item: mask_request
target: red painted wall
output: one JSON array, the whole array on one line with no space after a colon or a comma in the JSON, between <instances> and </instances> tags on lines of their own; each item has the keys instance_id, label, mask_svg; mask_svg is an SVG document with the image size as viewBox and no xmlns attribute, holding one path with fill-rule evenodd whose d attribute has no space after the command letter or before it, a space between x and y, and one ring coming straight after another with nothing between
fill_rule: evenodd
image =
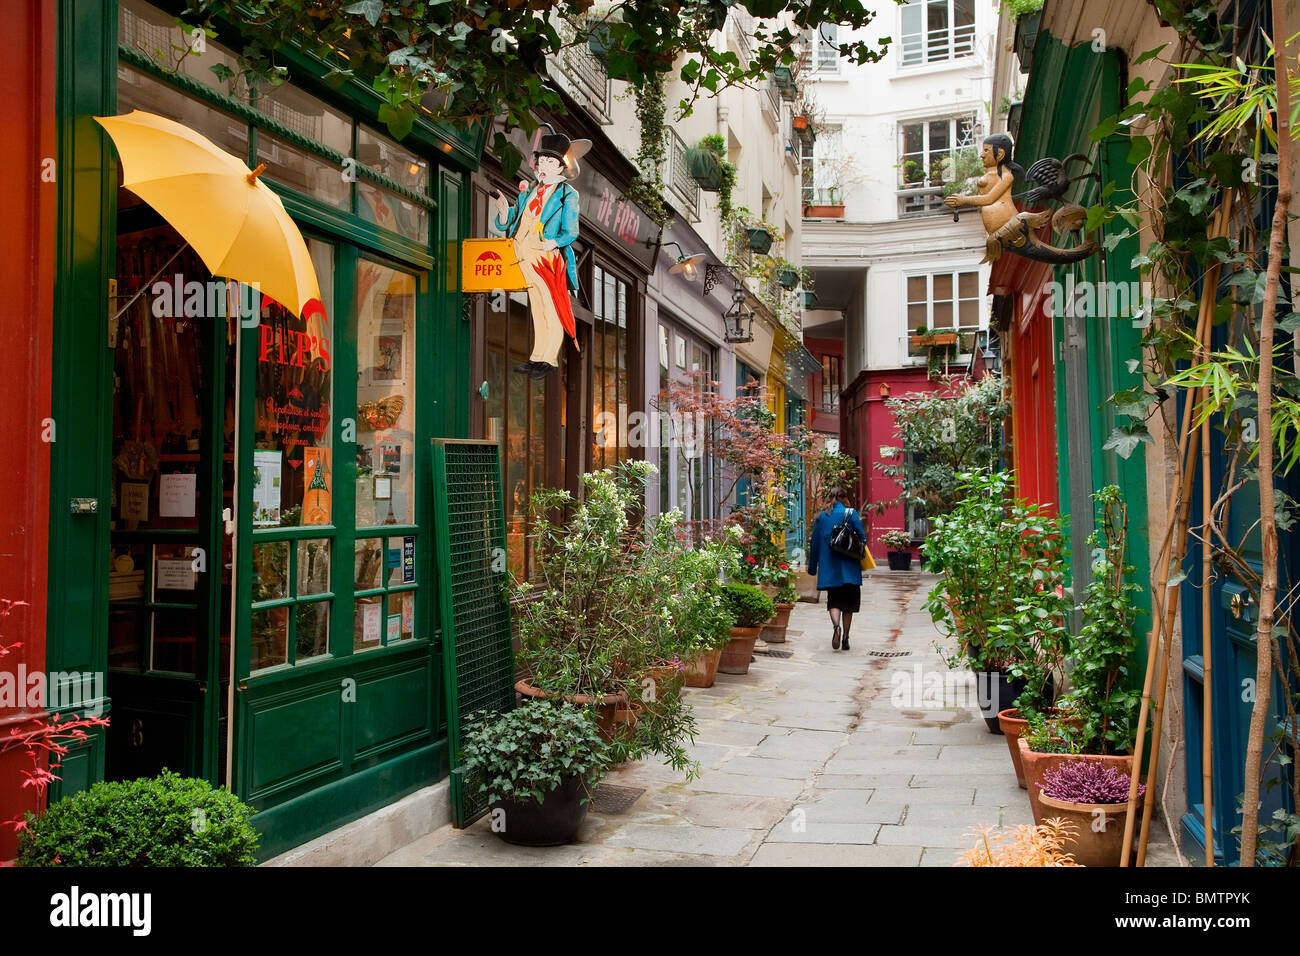
<instances>
[{"instance_id":1,"label":"red painted wall","mask_svg":"<svg viewBox=\"0 0 1300 956\"><path fill-rule=\"evenodd\" d=\"M1057 473L1055 382L1052 319L1047 287L1042 286L1032 294L1017 296L1007 339L1007 368L1011 386L1012 418L1011 439L1013 460L1019 495L1044 506L1055 514L1059 507L1059 487Z\"/></svg>"},{"instance_id":2,"label":"red painted wall","mask_svg":"<svg viewBox=\"0 0 1300 956\"><path fill-rule=\"evenodd\" d=\"M49 444L43 439L44 421L50 416L50 394L56 182L41 179L59 173L44 162L55 157L55 110L56 18L53 0L0 4L0 35L6 37L6 69L0 72L0 127L6 131L6 148L0 151L0 215L7 235L6 255L0 257L0 285L7 299L0 318L0 419L6 423L4 464L0 474L0 598L24 602L0 626L0 645L22 644L0 659L0 672L16 675L21 665L27 673L44 670L49 498ZM0 824L25 810L36 809L33 791L20 787L28 760L20 751L2 752L13 734L28 728L39 710L0 706ZM0 860L12 858L17 844L13 828L0 825Z\"/></svg>"},{"instance_id":3,"label":"red painted wall","mask_svg":"<svg viewBox=\"0 0 1300 956\"><path fill-rule=\"evenodd\" d=\"M893 415L884 404L887 398L895 398L911 393L937 391L936 383L929 380L925 366L902 369L862 371L849 386L841 402L842 438L846 453L854 455L859 461L860 479L855 498L859 504L867 527L868 545L878 562L883 563L887 548L879 542L879 534L891 530L905 530L905 509L901 504L887 508L882 514L875 514L874 503L896 498L901 490L897 482L881 474L875 466L885 461L879 453L882 446L897 447L901 444ZM881 385L888 386L887 394L882 394Z\"/></svg>"}]
</instances>

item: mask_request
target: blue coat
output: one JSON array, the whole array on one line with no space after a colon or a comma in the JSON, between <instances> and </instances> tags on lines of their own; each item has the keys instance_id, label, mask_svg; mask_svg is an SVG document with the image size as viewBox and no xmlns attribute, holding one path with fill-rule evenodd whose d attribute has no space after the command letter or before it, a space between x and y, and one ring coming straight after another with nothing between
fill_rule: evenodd
<instances>
[{"instance_id":1,"label":"blue coat","mask_svg":"<svg viewBox=\"0 0 1300 956\"><path fill-rule=\"evenodd\" d=\"M829 514L823 510L817 517L812 530L809 551L808 573L817 575L817 589L822 590L847 584L862 585L861 563L831 550L829 542L833 530L844 521L847 508L838 501ZM866 542L866 532L855 509L850 516L850 524Z\"/></svg>"},{"instance_id":2,"label":"blue coat","mask_svg":"<svg viewBox=\"0 0 1300 956\"><path fill-rule=\"evenodd\" d=\"M540 216L543 239L553 239L566 258L568 286L575 291L578 287L575 256L571 244L578 238L580 208L578 193L571 184L561 183L551 186ZM507 236L514 238L523 210L535 194L538 184L534 183L511 207L504 222L498 216L494 222L495 228Z\"/></svg>"}]
</instances>

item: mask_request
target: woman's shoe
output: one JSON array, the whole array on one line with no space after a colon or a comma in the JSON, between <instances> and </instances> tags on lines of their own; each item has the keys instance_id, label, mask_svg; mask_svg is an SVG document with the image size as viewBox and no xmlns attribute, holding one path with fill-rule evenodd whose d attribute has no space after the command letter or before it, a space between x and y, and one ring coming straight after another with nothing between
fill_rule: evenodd
<instances>
[{"instance_id":1,"label":"woman's shoe","mask_svg":"<svg viewBox=\"0 0 1300 956\"><path fill-rule=\"evenodd\" d=\"M834 627L832 642L832 650L839 650L841 646L841 626L837 624Z\"/></svg>"},{"instance_id":2,"label":"woman's shoe","mask_svg":"<svg viewBox=\"0 0 1300 956\"><path fill-rule=\"evenodd\" d=\"M841 650L846 651L850 649L849 640L848 636L846 635L842 638L841 646Z\"/></svg>"}]
</instances>

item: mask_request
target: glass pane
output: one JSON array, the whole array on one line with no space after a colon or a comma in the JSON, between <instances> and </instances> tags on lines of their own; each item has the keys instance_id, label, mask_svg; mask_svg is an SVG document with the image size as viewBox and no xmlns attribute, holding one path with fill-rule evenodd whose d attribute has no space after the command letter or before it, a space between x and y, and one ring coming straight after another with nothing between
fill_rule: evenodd
<instances>
[{"instance_id":1,"label":"glass pane","mask_svg":"<svg viewBox=\"0 0 1300 956\"><path fill-rule=\"evenodd\" d=\"M675 344L675 364L678 369L686 369L686 364L687 344L684 338L679 334L674 336Z\"/></svg>"},{"instance_id":2,"label":"glass pane","mask_svg":"<svg viewBox=\"0 0 1300 956\"><path fill-rule=\"evenodd\" d=\"M148 625L150 612L141 608L109 606L108 663L109 668L136 671L142 671L147 663L146 657Z\"/></svg>"},{"instance_id":3,"label":"glass pane","mask_svg":"<svg viewBox=\"0 0 1300 956\"><path fill-rule=\"evenodd\" d=\"M414 568L415 536L387 538L386 560L388 569L387 580L388 585L398 585L414 582Z\"/></svg>"},{"instance_id":4,"label":"glass pane","mask_svg":"<svg viewBox=\"0 0 1300 956\"><path fill-rule=\"evenodd\" d=\"M385 229L422 243L428 239L428 215L425 207L409 201L396 193L360 179L357 183L358 189L358 215L363 219Z\"/></svg>"},{"instance_id":5,"label":"glass pane","mask_svg":"<svg viewBox=\"0 0 1300 956\"><path fill-rule=\"evenodd\" d=\"M356 590L366 590L380 587L380 573L383 561L383 539L379 538L357 539L354 548L354 583Z\"/></svg>"},{"instance_id":6,"label":"glass pane","mask_svg":"<svg viewBox=\"0 0 1300 956\"><path fill-rule=\"evenodd\" d=\"M193 566L197 544L154 545L153 601L171 603L198 604L199 599L199 578Z\"/></svg>"},{"instance_id":7,"label":"glass pane","mask_svg":"<svg viewBox=\"0 0 1300 956\"><path fill-rule=\"evenodd\" d=\"M329 539L306 539L297 541L297 584L295 598L330 592L330 547L331 543Z\"/></svg>"},{"instance_id":8,"label":"glass pane","mask_svg":"<svg viewBox=\"0 0 1300 956\"><path fill-rule=\"evenodd\" d=\"M158 65L245 102L248 98L246 84L239 74L238 58L234 53L209 37L203 37L204 50L200 53L194 50L193 32L182 30L173 16L141 0L121 0L119 11L119 44L147 56ZM228 82L220 82L211 69L219 64L237 75Z\"/></svg>"},{"instance_id":9,"label":"glass pane","mask_svg":"<svg viewBox=\"0 0 1300 956\"><path fill-rule=\"evenodd\" d=\"M195 673L198 637L200 631L198 610L167 609L154 611L153 654L152 669L191 674Z\"/></svg>"},{"instance_id":10,"label":"glass pane","mask_svg":"<svg viewBox=\"0 0 1300 956\"><path fill-rule=\"evenodd\" d=\"M109 602L135 602L144 600L149 557L149 546L145 544L114 545L111 562Z\"/></svg>"},{"instance_id":11,"label":"glass pane","mask_svg":"<svg viewBox=\"0 0 1300 956\"><path fill-rule=\"evenodd\" d=\"M362 124L358 130L357 145L357 158L360 163L404 187L418 193L428 194L429 174L427 161L399 144Z\"/></svg>"},{"instance_id":12,"label":"glass pane","mask_svg":"<svg viewBox=\"0 0 1300 956\"><path fill-rule=\"evenodd\" d=\"M909 276L907 280L907 299L909 304L924 303L927 301L927 281L925 276Z\"/></svg>"},{"instance_id":13,"label":"glass pane","mask_svg":"<svg viewBox=\"0 0 1300 956\"><path fill-rule=\"evenodd\" d=\"M314 198L344 210L351 209L351 185L345 177L343 169L304 151L261 129L258 134L257 151L258 162L268 164L264 176Z\"/></svg>"},{"instance_id":14,"label":"glass pane","mask_svg":"<svg viewBox=\"0 0 1300 956\"><path fill-rule=\"evenodd\" d=\"M278 607L264 610L253 610L251 618L250 670L255 671L287 663L288 631L288 607Z\"/></svg>"},{"instance_id":15,"label":"glass pane","mask_svg":"<svg viewBox=\"0 0 1300 956\"><path fill-rule=\"evenodd\" d=\"M252 600L258 602L288 597L289 565L289 543L284 541L253 545L253 567Z\"/></svg>"},{"instance_id":16,"label":"glass pane","mask_svg":"<svg viewBox=\"0 0 1300 956\"><path fill-rule=\"evenodd\" d=\"M296 621L296 663L328 653L329 647L329 631L330 601L322 601L302 604L295 607Z\"/></svg>"},{"instance_id":17,"label":"glass pane","mask_svg":"<svg viewBox=\"0 0 1300 956\"><path fill-rule=\"evenodd\" d=\"M978 273L974 272L964 272L959 275L958 284L960 298L977 298L979 294L978 291Z\"/></svg>"},{"instance_id":18,"label":"glass pane","mask_svg":"<svg viewBox=\"0 0 1300 956\"><path fill-rule=\"evenodd\" d=\"M403 592L400 597L401 615L400 640L409 640L415 638L414 627L416 596L415 592Z\"/></svg>"},{"instance_id":19,"label":"glass pane","mask_svg":"<svg viewBox=\"0 0 1300 956\"><path fill-rule=\"evenodd\" d=\"M258 334L256 381L254 476L254 527L284 527L305 524L329 524L332 519L332 315L333 246L309 238L308 246L320 283L325 316L315 311L308 320L291 314L273 302L264 308Z\"/></svg>"},{"instance_id":20,"label":"glass pane","mask_svg":"<svg viewBox=\"0 0 1300 956\"><path fill-rule=\"evenodd\" d=\"M953 297L953 279L952 274L936 274L933 278L933 296L936 302L944 300L951 300Z\"/></svg>"},{"instance_id":21,"label":"glass pane","mask_svg":"<svg viewBox=\"0 0 1300 956\"><path fill-rule=\"evenodd\" d=\"M352 153L352 121L347 115L291 84L285 83L260 93L254 104L260 112L287 128L311 141L328 147L346 156ZM342 182L341 170L336 174Z\"/></svg>"},{"instance_id":22,"label":"glass pane","mask_svg":"<svg viewBox=\"0 0 1300 956\"><path fill-rule=\"evenodd\" d=\"M974 328L979 326L979 304L978 300L962 300L959 305L960 325L964 328Z\"/></svg>"},{"instance_id":23,"label":"glass pane","mask_svg":"<svg viewBox=\"0 0 1300 956\"><path fill-rule=\"evenodd\" d=\"M358 337L356 518L358 527L414 523L415 357L415 277L368 260L359 260L357 268L358 296Z\"/></svg>"},{"instance_id":24,"label":"glass pane","mask_svg":"<svg viewBox=\"0 0 1300 956\"><path fill-rule=\"evenodd\" d=\"M668 370L668 339L670 334L664 326L660 324L659 331L659 362L661 379L667 376Z\"/></svg>"},{"instance_id":25,"label":"glass pane","mask_svg":"<svg viewBox=\"0 0 1300 956\"><path fill-rule=\"evenodd\" d=\"M382 596L357 599L354 611L354 652L381 646L384 628Z\"/></svg>"},{"instance_id":26,"label":"glass pane","mask_svg":"<svg viewBox=\"0 0 1300 956\"><path fill-rule=\"evenodd\" d=\"M916 330L928 324L927 313L927 308L925 304L917 304L908 306L908 326L909 330Z\"/></svg>"},{"instance_id":27,"label":"glass pane","mask_svg":"<svg viewBox=\"0 0 1300 956\"><path fill-rule=\"evenodd\" d=\"M932 327L936 329L945 329L952 327L953 305L951 301L935 301L933 309L933 320Z\"/></svg>"}]
</instances>

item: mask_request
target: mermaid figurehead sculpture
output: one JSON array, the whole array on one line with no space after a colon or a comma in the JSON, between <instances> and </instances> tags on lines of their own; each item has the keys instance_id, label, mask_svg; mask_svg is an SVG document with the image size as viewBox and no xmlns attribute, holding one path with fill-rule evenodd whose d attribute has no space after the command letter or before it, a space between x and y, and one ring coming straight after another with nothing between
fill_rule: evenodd
<instances>
[{"instance_id":1,"label":"mermaid figurehead sculpture","mask_svg":"<svg viewBox=\"0 0 1300 956\"><path fill-rule=\"evenodd\" d=\"M1026 171L1010 160L1014 146L1009 134L999 133L984 138L980 156L986 173L978 180L978 196L951 195L944 200L946 206L955 210L954 219L962 208L978 207L988 236L984 262L994 262L1005 252L1044 263L1061 264L1081 261L1094 253L1099 245L1092 239L1070 247L1059 247L1042 242L1034 233L1050 224L1053 232L1082 233L1087 211L1077 204L1061 204L1060 200L1071 183L1079 179L1099 178L1094 172L1071 178L1065 172L1071 162L1087 160L1082 154L1074 154L1061 161L1050 157L1037 161ZM1020 211L1015 204L1021 198L1026 204L1055 203L1056 207L1037 211ZM1012 189L1017 173L1032 187L1021 194L1012 195Z\"/></svg>"}]
</instances>

